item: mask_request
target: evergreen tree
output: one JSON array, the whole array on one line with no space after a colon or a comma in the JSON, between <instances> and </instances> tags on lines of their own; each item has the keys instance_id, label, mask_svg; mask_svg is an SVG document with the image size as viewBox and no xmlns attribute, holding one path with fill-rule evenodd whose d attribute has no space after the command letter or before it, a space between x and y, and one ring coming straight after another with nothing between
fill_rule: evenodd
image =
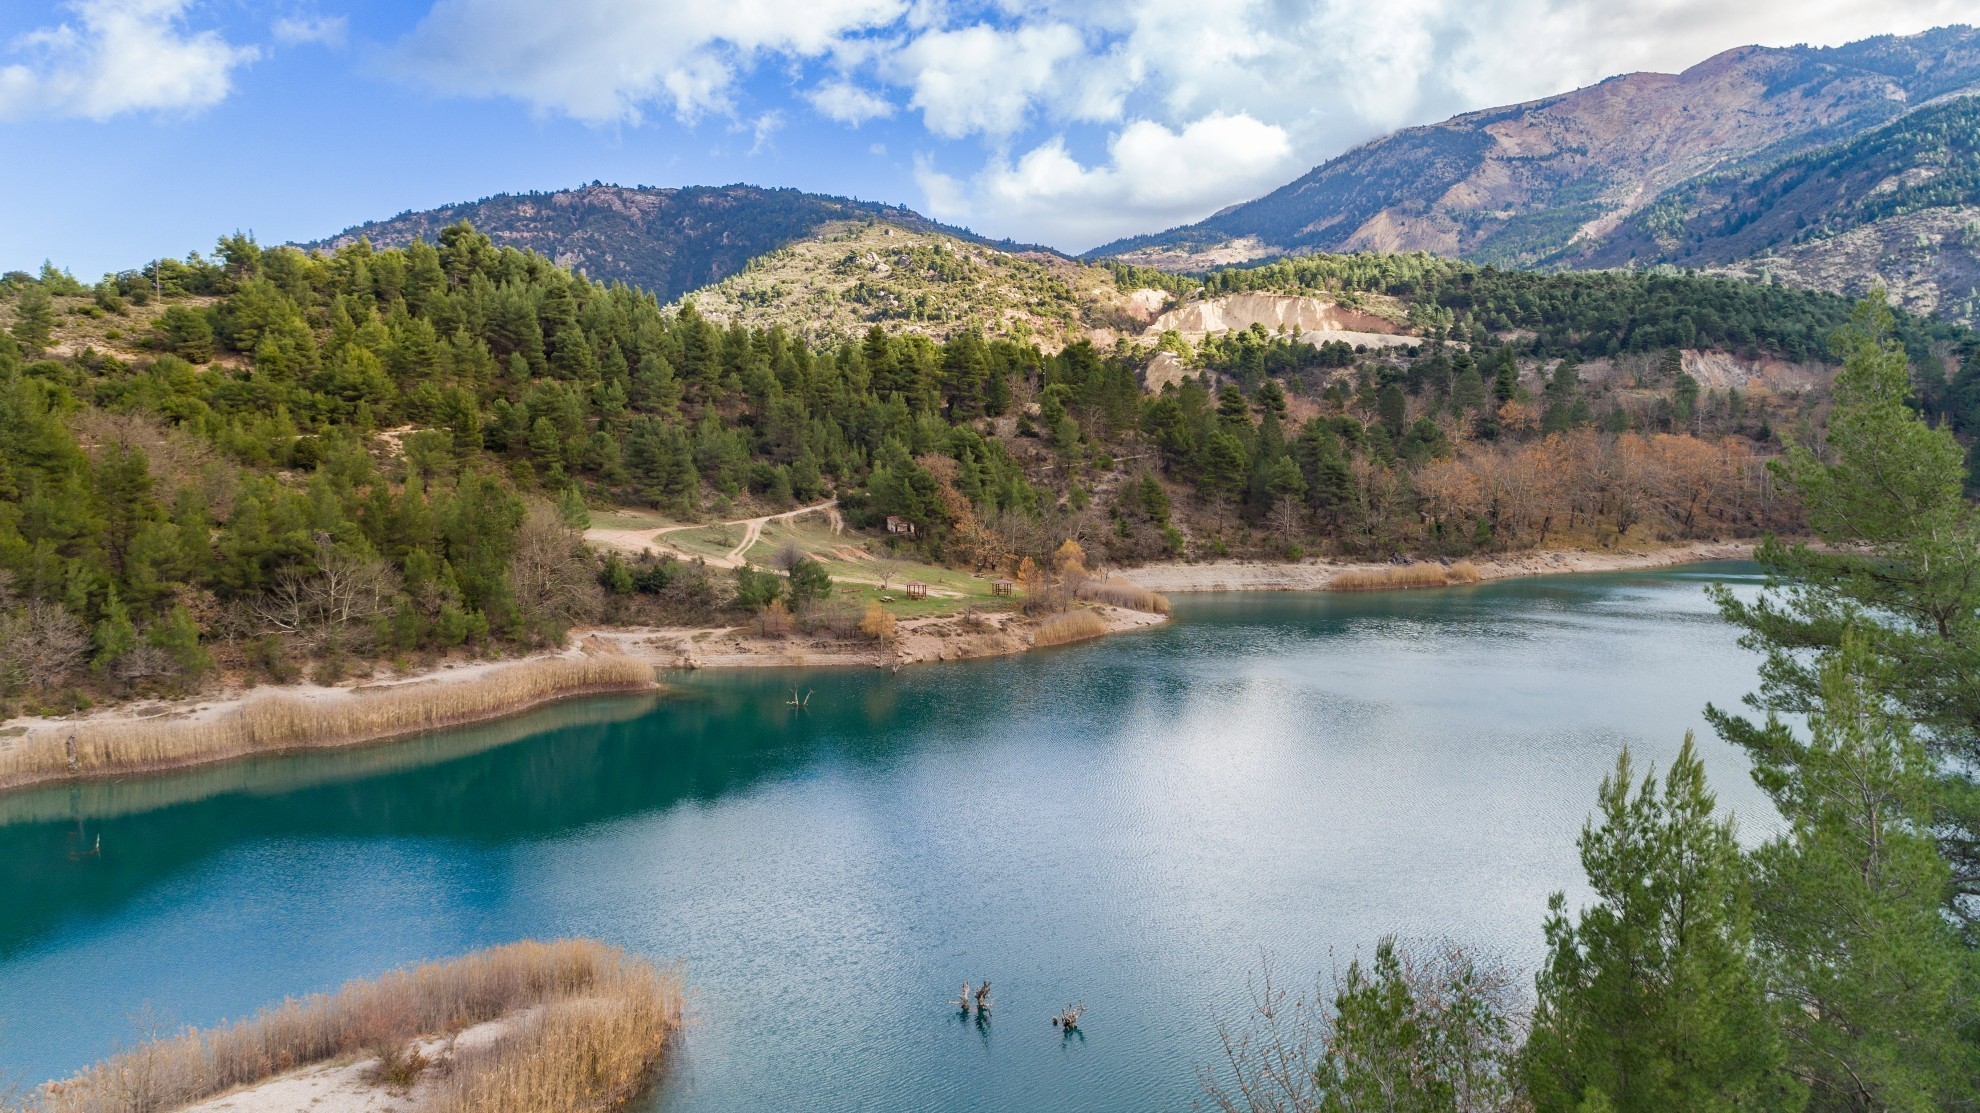
<instances>
[{"instance_id":1,"label":"evergreen tree","mask_svg":"<svg viewBox=\"0 0 1980 1113\"><path fill-rule=\"evenodd\" d=\"M953 418L966 418L983 413L985 408L985 388L989 375L989 365L980 336L973 329L964 331L945 345L942 360L942 388L946 404Z\"/></svg>"},{"instance_id":2,"label":"evergreen tree","mask_svg":"<svg viewBox=\"0 0 1980 1113\"><path fill-rule=\"evenodd\" d=\"M1891 714L1880 691L1885 669L1853 633L1819 668L1819 705L1809 717L1810 736L1804 743L1779 719L1767 723L1753 775L1774 801L1787 830L1755 851L1758 934L1794 1073L1811 1089L1814 1109L1852 1111L1959 1108L1972 1102L1980 1075L1980 1049L1963 1036L1980 1017L1980 969L1939 910L1949 873L1932 840L1932 765L1907 722Z\"/></svg>"},{"instance_id":3,"label":"evergreen tree","mask_svg":"<svg viewBox=\"0 0 1980 1113\"><path fill-rule=\"evenodd\" d=\"M107 673L134 650L138 643L137 632L127 609L113 587L109 593L103 609L103 616L96 626L93 639L95 650L93 662L99 673Z\"/></svg>"},{"instance_id":4,"label":"evergreen tree","mask_svg":"<svg viewBox=\"0 0 1980 1113\"><path fill-rule=\"evenodd\" d=\"M556 507L559 519L566 529L581 533L590 527L592 521L582 491L574 484L564 488L558 495Z\"/></svg>"},{"instance_id":5,"label":"evergreen tree","mask_svg":"<svg viewBox=\"0 0 1980 1113\"><path fill-rule=\"evenodd\" d=\"M176 305L167 308L156 323L159 340L164 349L194 364L204 364L213 360L215 347L214 333L207 314L191 307Z\"/></svg>"},{"instance_id":6,"label":"evergreen tree","mask_svg":"<svg viewBox=\"0 0 1980 1113\"><path fill-rule=\"evenodd\" d=\"M1451 392L1451 405L1455 411L1461 413L1479 409L1484 406L1487 395L1484 381L1469 353L1460 353L1455 362L1455 371Z\"/></svg>"},{"instance_id":7,"label":"evergreen tree","mask_svg":"<svg viewBox=\"0 0 1980 1113\"><path fill-rule=\"evenodd\" d=\"M1500 349L1496 358L1492 389L1492 396L1497 403L1502 404L1511 401L1517 396L1519 387L1517 358L1513 349L1509 345Z\"/></svg>"},{"instance_id":8,"label":"evergreen tree","mask_svg":"<svg viewBox=\"0 0 1980 1113\"><path fill-rule=\"evenodd\" d=\"M1400 384L1390 383L1380 389L1377 400L1377 408L1380 420L1392 436L1402 436L1406 416L1406 399Z\"/></svg>"},{"instance_id":9,"label":"evergreen tree","mask_svg":"<svg viewBox=\"0 0 1980 1113\"><path fill-rule=\"evenodd\" d=\"M1581 861L1598 902L1570 919L1563 894L1554 894L1545 927L1549 954L1537 981L1539 998L1526 1051L1526 1080L1538 1113L1568 1113L1602 1101L1620 1113L1795 1109L1804 1098L1783 1070L1774 1021L1749 962L1751 918L1732 821L1719 819L1689 736L1659 788L1655 774L1647 775L1632 796L1634 769L1626 750L1600 788L1600 825L1591 820L1579 839Z\"/></svg>"},{"instance_id":10,"label":"evergreen tree","mask_svg":"<svg viewBox=\"0 0 1980 1113\"><path fill-rule=\"evenodd\" d=\"M813 603L830 596L833 586L833 581L822 563L808 556L797 561L789 570L788 593L791 608L794 612L802 614Z\"/></svg>"},{"instance_id":11,"label":"evergreen tree","mask_svg":"<svg viewBox=\"0 0 1980 1113\"><path fill-rule=\"evenodd\" d=\"M212 664L211 657L201 643L197 626L189 610L184 605L177 605L145 632L144 642L162 652L172 664L181 688L194 688Z\"/></svg>"},{"instance_id":12,"label":"evergreen tree","mask_svg":"<svg viewBox=\"0 0 1980 1113\"><path fill-rule=\"evenodd\" d=\"M1964 454L1947 429L1930 427L1908 404L1911 378L1904 350L1889 337L1890 310L1874 297L1860 306L1852 327L1839 338L1846 360L1835 381L1825 452L1792 442L1778 472L1798 496L1821 547L1768 540L1755 553L1768 574L1771 590L1753 602L1721 588L1713 593L1720 610L1766 654L1757 706L1772 713L1803 714L1819 705L1821 660L1840 651L1844 632L1854 632L1888 678L1885 695L1917 726L1934 761L1935 829L1953 874L1947 909L1972 925L1973 900L1980 897L1980 689L1971 679L1980 673L1980 518L1963 496ZM1716 708L1707 712L1722 735L1758 754L1771 746L1762 726Z\"/></svg>"},{"instance_id":13,"label":"evergreen tree","mask_svg":"<svg viewBox=\"0 0 1980 1113\"><path fill-rule=\"evenodd\" d=\"M29 349L36 350L47 347L51 342L55 317L52 300L47 290L40 285L30 285L23 288L17 298L15 309L15 320L10 330L13 337Z\"/></svg>"},{"instance_id":14,"label":"evergreen tree","mask_svg":"<svg viewBox=\"0 0 1980 1113\"><path fill-rule=\"evenodd\" d=\"M1243 488L1249 467L1244 447L1233 434L1223 429L1218 429L1211 434L1203 448L1198 487L1205 498L1214 502L1227 499Z\"/></svg>"}]
</instances>

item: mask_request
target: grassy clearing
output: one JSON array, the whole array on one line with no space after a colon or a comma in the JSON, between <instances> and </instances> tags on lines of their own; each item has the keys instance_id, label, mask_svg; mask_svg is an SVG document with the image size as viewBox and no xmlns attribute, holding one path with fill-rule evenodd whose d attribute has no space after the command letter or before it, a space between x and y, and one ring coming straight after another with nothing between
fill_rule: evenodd
<instances>
[{"instance_id":1,"label":"grassy clearing","mask_svg":"<svg viewBox=\"0 0 1980 1113\"><path fill-rule=\"evenodd\" d=\"M522 942L349 984L335 994L288 1000L245 1021L144 1043L66 1081L48 1086L28 1109L34 1113L110 1113L170 1109L282 1074L302 1066L350 1056L377 1057L385 1078L406 1081L419 1076L422 1061L407 1054L410 1042L533 1010L490 1046L455 1059L419 1108L434 1113L499 1110L509 1113L585 1113L616 1108L644 1090L682 1024L683 989L679 975L587 939L546 943Z\"/></svg>"},{"instance_id":2,"label":"grassy clearing","mask_svg":"<svg viewBox=\"0 0 1980 1113\"><path fill-rule=\"evenodd\" d=\"M1477 583L1481 577L1477 569L1470 561L1459 561L1448 566L1430 563L1417 563L1374 569L1355 569L1339 573L1328 582L1327 589L1333 591L1373 591L1450 586Z\"/></svg>"},{"instance_id":3,"label":"grassy clearing","mask_svg":"<svg viewBox=\"0 0 1980 1113\"><path fill-rule=\"evenodd\" d=\"M505 667L459 683L418 682L333 699L307 700L273 694L245 703L233 712L208 719L144 720L40 729L0 750L0 789L54 778L98 776L181 767L248 755L380 739L450 726L519 711L546 701L579 693L648 688L654 684L651 664L630 657L542 658Z\"/></svg>"},{"instance_id":4,"label":"grassy clearing","mask_svg":"<svg viewBox=\"0 0 1980 1113\"><path fill-rule=\"evenodd\" d=\"M634 507L590 511L591 527L605 529L636 530L658 529L680 523L655 510Z\"/></svg>"},{"instance_id":5,"label":"grassy clearing","mask_svg":"<svg viewBox=\"0 0 1980 1113\"><path fill-rule=\"evenodd\" d=\"M719 524L665 533L655 540L655 544L678 550L690 557L701 557L713 560L723 558L742 540L746 526Z\"/></svg>"},{"instance_id":6,"label":"grassy clearing","mask_svg":"<svg viewBox=\"0 0 1980 1113\"><path fill-rule=\"evenodd\" d=\"M1125 580L1110 578L1088 580L1077 589L1078 598L1106 603L1111 605L1153 614L1168 615L1172 613L1172 606L1166 596Z\"/></svg>"},{"instance_id":7,"label":"grassy clearing","mask_svg":"<svg viewBox=\"0 0 1980 1113\"><path fill-rule=\"evenodd\" d=\"M1105 635L1109 629L1107 622L1100 616L1090 611L1076 610L1052 616L1042 622L1034 633L1033 644L1039 647L1059 645Z\"/></svg>"}]
</instances>

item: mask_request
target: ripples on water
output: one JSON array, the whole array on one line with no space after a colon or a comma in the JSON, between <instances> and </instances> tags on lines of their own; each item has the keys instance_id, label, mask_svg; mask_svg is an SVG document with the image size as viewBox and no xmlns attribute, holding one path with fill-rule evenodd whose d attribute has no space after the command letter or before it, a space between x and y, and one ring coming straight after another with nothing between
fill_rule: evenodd
<instances>
[{"instance_id":1,"label":"ripples on water","mask_svg":"<svg viewBox=\"0 0 1980 1113\"><path fill-rule=\"evenodd\" d=\"M178 776L0 798L0 1069L38 1078L69 1071L111 1049L140 1003L199 1025L394 965L527 936L592 935L656 956L687 958L697 1020L657 1109L1188 1109L1215 1050L1214 1024L1243 1010L1247 978L1268 954L1280 976L1326 970L1385 932L1451 936L1526 964L1536 960L1547 892L1582 893L1572 841L1621 745L1663 764L1695 726L1721 802L1765 822L1742 757L1702 732L1704 703L1732 704L1753 685L1754 664L1702 598L1704 582L1751 577L1750 565L1651 574L1568 577L1405 594L1184 596L1171 627L1000 661L906 669L681 676L678 697L573 702L515 721L377 749L265 761ZM962 980L994 979L996 1008L986 1029L944 1007ZM1061 1040L1047 1018L1073 1000L1088 1003L1085 1039ZM78 826L104 841L101 859L70 860ZM782 706L793 683L816 690L806 712Z\"/></svg>"}]
</instances>

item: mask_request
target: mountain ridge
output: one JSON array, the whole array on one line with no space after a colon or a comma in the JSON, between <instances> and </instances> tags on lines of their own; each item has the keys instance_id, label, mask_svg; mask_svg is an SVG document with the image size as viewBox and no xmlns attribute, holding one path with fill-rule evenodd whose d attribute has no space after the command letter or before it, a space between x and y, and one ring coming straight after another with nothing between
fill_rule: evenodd
<instances>
[{"instance_id":1,"label":"mountain ridge","mask_svg":"<svg viewBox=\"0 0 1980 1113\"><path fill-rule=\"evenodd\" d=\"M1744 46L1719 53L1677 74L1631 73L1538 100L1470 112L1375 139L1322 164L1277 190L1191 225L1102 245L1082 255L1178 269L1318 251L1422 250L1511 266L1541 263L1584 236L1602 235L1667 190L1699 175L1778 158L1869 130L1938 97L1980 85L1980 30L1955 25L1907 37L1885 36L1830 48Z\"/></svg>"},{"instance_id":2,"label":"mountain ridge","mask_svg":"<svg viewBox=\"0 0 1980 1113\"><path fill-rule=\"evenodd\" d=\"M378 247L401 247L416 239L433 242L442 228L465 219L499 245L529 248L602 282L622 281L652 292L664 302L740 273L750 261L843 220L874 219L1009 251L1047 251L1051 249L979 236L971 230L934 221L906 207L802 191L737 183L719 186L629 187L596 182L570 189L524 193L502 193L356 225L324 239L296 244L305 249L334 250L367 237Z\"/></svg>"}]
</instances>

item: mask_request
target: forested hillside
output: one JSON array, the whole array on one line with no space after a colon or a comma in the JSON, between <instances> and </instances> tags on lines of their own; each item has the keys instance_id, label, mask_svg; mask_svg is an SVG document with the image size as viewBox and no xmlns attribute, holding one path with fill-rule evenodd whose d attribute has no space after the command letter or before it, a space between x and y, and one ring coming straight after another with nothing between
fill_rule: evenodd
<instances>
[{"instance_id":1,"label":"forested hillside","mask_svg":"<svg viewBox=\"0 0 1980 1113\"><path fill-rule=\"evenodd\" d=\"M353 658L492 650L557 640L570 625L594 621L698 621L767 602L763 581L679 561L603 562L577 543L589 507L647 506L683 521L741 516L835 495L855 529L903 518L919 555L967 568L1009 569L1073 539L1103 563L1225 554L1452 557L1560 542L1611 545L1793 528L1797 515L1759 466L1789 432L1820 429L1829 333L1849 309L1838 297L1690 275L1531 275L1413 256L1320 257L1214 276L1207 291L1278 289L1399 298L1424 338L1414 347L1366 352L1252 330L1151 346L1074 342L1057 351L964 328L942 343L917 332L806 344L785 328L718 327L688 304L675 311L627 285L605 286L459 225L395 251L357 243L328 256L227 238L216 253L84 286L56 270L6 276L0 295L0 686L0 697L40 705L198 686L214 667L288 675L300 664L332 674ZM1938 404L1955 410L1979 394L1980 362L1966 333L1908 320L1906 338ZM1151 397L1137 376L1156 357L1189 370Z\"/></svg>"}]
</instances>

